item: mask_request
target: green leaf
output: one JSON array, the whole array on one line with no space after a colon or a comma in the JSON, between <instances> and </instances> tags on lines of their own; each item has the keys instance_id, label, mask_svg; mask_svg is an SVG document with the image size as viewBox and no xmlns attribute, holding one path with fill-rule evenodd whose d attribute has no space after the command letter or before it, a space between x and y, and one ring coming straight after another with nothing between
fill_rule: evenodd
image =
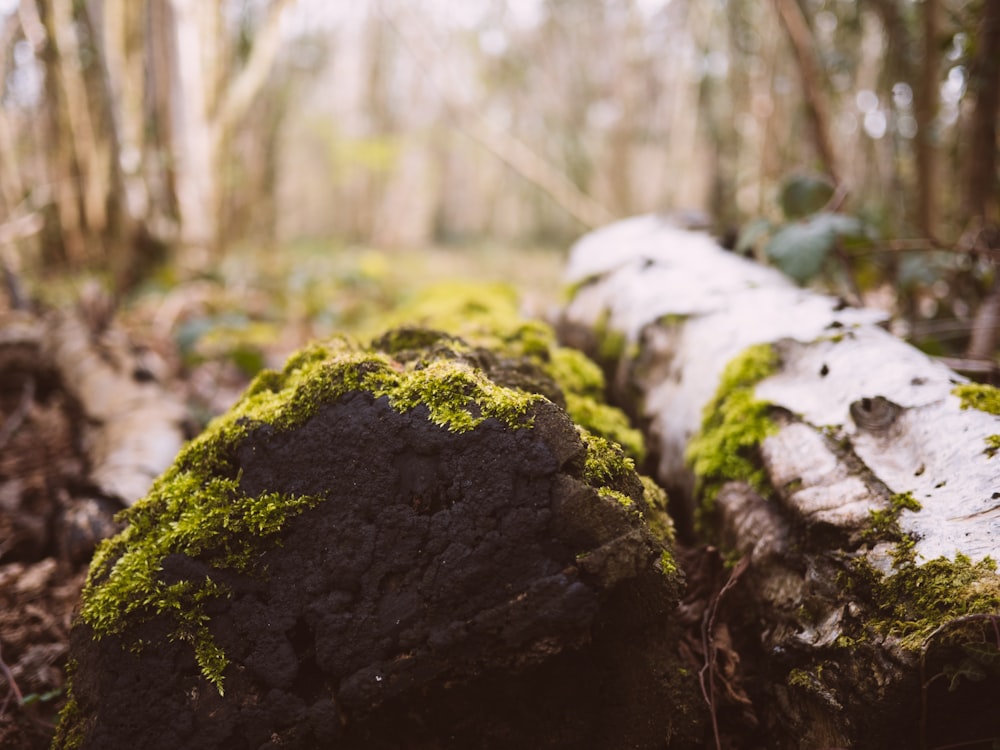
<instances>
[{"instance_id":1,"label":"green leaf","mask_svg":"<svg viewBox=\"0 0 1000 750\"><path fill-rule=\"evenodd\" d=\"M740 255L747 255L751 251L761 238L771 232L772 228L770 221L765 218L760 218L751 222L743 227L740 233L734 248L734 252Z\"/></svg>"},{"instance_id":2,"label":"green leaf","mask_svg":"<svg viewBox=\"0 0 1000 750\"><path fill-rule=\"evenodd\" d=\"M963 643L962 648L969 657L984 665L994 668L1000 667L1000 649L994 644L987 642L981 643Z\"/></svg>"},{"instance_id":3,"label":"green leaf","mask_svg":"<svg viewBox=\"0 0 1000 750\"><path fill-rule=\"evenodd\" d=\"M949 664L944 667L943 672L945 676L949 678L949 692L953 692L957 690L963 678L971 682L980 682L986 679L987 673L985 669L982 665L971 659L967 658L963 658L957 666Z\"/></svg>"},{"instance_id":4,"label":"green leaf","mask_svg":"<svg viewBox=\"0 0 1000 750\"><path fill-rule=\"evenodd\" d=\"M785 180L779 198L782 209L789 219L801 218L817 212L827 204L834 193L834 186L827 180L821 177L802 175L795 175Z\"/></svg>"},{"instance_id":5,"label":"green leaf","mask_svg":"<svg viewBox=\"0 0 1000 750\"><path fill-rule=\"evenodd\" d=\"M765 254L785 273L801 283L807 281L819 273L828 254L833 247L836 239L835 235L825 230L820 230L808 223L789 224L779 230L765 247Z\"/></svg>"},{"instance_id":6,"label":"green leaf","mask_svg":"<svg viewBox=\"0 0 1000 750\"><path fill-rule=\"evenodd\" d=\"M828 255L840 237L864 237L864 225L857 217L825 212L817 214L805 220L786 225L777 231L765 247L765 254L785 273L801 283L809 280L819 274Z\"/></svg>"}]
</instances>

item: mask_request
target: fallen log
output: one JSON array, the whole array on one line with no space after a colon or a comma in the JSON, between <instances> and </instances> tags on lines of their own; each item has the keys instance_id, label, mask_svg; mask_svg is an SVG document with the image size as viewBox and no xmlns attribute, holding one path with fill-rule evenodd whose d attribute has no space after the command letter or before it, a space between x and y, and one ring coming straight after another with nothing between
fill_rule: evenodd
<instances>
[{"instance_id":1,"label":"fallen log","mask_svg":"<svg viewBox=\"0 0 1000 750\"><path fill-rule=\"evenodd\" d=\"M768 729L772 748L988 746L1000 736L1000 583L995 564L1000 536L1000 392L972 383L886 332L879 312L848 307L837 299L799 288L783 275L721 249L708 235L683 231L652 215L619 222L584 237L572 250L566 277L574 292L559 321L561 339L596 356L611 375L611 390L644 426L658 480L671 491L671 508L688 538L707 540L749 566L730 592L729 628L742 634L744 668L755 677L754 706Z\"/></svg>"},{"instance_id":2,"label":"fallen log","mask_svg":"<svg viewBox=\"0 0 1000 750\"><path fill-rule=\"evenodd\" d=\"M613 409L590 402L601 372L576 352L558 351L552 333L534 322L477 331L473 306L467 309L465 339L423 326L392 330L366 346L343 339L311 346L292 357L281 372L262 372L235 407L186 448L146 497L123 514L127 528L98 549L71 638L72 692L53 747L59 748L352 748L596 748L693 746L704 729L691 675L679 666L673 620L680 586L660 491L637 475L620 447L571 421L567 409L608 426Z\"/></svg>"}]
</instances>

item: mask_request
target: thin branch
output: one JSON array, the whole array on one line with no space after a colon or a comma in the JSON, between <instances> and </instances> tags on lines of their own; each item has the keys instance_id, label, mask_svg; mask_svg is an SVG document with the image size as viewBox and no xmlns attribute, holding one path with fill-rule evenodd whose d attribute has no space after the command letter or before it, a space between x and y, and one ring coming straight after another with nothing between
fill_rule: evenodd
<instances>
[{"instance_id":1,"label":"thin branch","mask_svg":"<svg viewBox=\"0 0 1000 750\"><path fill-rule=\"evenodd\" d=\"M213 136L218 144L244 115L265 83L281 47L281 15L296 0L274 0L262 25L256 34L247 62L225 90L212 122Z\"/></svg>"},{"instance_id":2,"label":"thin branch","mask_svg":"<svg viewBox=\"0 0 1000 750\"><path fill-rule=\"evenodd\" d=\"M699 681L703 696L708 706L712 722L713 734L717 750L722 750L721 738L719 731L714 689L717 663L717 650L714 639L716 618L720 604L725 594L733 587L749 566L750 558L745 555L733 568L726 583L712 598L703 615L702 632L702 644L705 662L699 673Z\"/></svg>"}]
</instances>

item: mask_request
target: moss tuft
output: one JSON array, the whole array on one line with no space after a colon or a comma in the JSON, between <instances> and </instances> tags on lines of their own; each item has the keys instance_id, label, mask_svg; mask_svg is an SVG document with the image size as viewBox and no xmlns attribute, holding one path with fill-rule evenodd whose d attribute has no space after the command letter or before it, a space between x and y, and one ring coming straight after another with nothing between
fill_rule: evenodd
<instances>
[{"instance_id":1,"label":"moss tuft","mask_svg":"<svg viewBox=\"0 0 1000 750\"><path fill-rule=\"evenodd\" d=\"M986 444L986 447L983 452L990 458L994 457L998 451L1000 453L1000 434L987 436L985 440Z\"/></svg>"},{"instance_id":2,"label":"moss tuft","mask_svg":"<svg viewBox=\"0 0 1000 750\"><path fill-rule=\"evenodd\" d=\"M742 480L762 492L767 480L756 453L761 442L776 431L776 426L770 418L770 403L755 399L754 386L775 371L778 363L777 355L769 344L754 345L730 362L724 370L714 398L705 407L701 430L690 442L687 451L687 458L696 476L703 503L711 504L722 485L727 481Z\"/></svg>"},{"instance_id":3,"label":"moss tuft","mask_svg":"<svg viewBox=\"0 0 1000 750\"><path fill-rule=\"evenodd\" d=\"M646 507L645 520L651 531L662 541L672 544L676 538L676 533L673 521L668 511L668 500L667 493L652 478L645 475L639 475L644 491L643 495Z\"/></svg>"},{"instance_id":4,"label":"moss tuft","mask_svg":"<svg viewBox=\"0 0 1000 750\"><path fill-rule=\"evenodd\" d=\"M1000 388L986 384L972 383L955 386L952 393L961 399L961 409L975 409L995 415L1000 415Z\"/></svg>"},{"instance_id":5,"label":"moss tuft","mask_svg":"<svg viewBox=\"0 0 1000 750\"><path fill-rule=\"evenodd\" d=\"M920 511L922 507L913 495L912 491L897 493L891 496L888 509L869 511L869 525L862 535L862 540L870 544L885 541L899 542L905 547L912 546L912 540L905 536L899 525L899 519L903 510Z\"/></svg>"},{"instance_id":6,"label":"moss tuft","mask_svg":"<svg viewBox=\"0 0 1000 750\"><path fill-rule=\"evenodd\" d=\"M1000 581L994 560L988 558L975 562L965 555L957 554L954 560L940 557L918 565L912 545L903 545L895 556L892 573L883 576L865 563L859 563L859 568L871 587L873 600L877 607L877 614L870 624L882 633L899 638L905 648L918 649L926 646L928 640L945 625L967 616L978 614L996 615L1000 608Z\"/></svg>"},{"instance_id":7,"label":"moss tuft","mask_svg":"<svg viewBox=\"0 0 1000 750\"><path fill-rule=\"evenodd\" d=\"M587 449L583 478L590 486L601 487L616 484L635 471L635 461L626 455L620 446L604 438L590 433L582 426L578 426L578 432Z\"/></svg>"},{"instance_id":8,"label":"moss tuft","mask_svg":"<svg viewBox=\"0 0 1000 750\"><path fill-rule=\"evenodd\" d=\"M571 418L590 432L618 443L639 463L645 458L645 447L641 432L633 428L623 411L604 402L605 380L600 367L579 351L560 346L551 327L541 321L524 319L519 313L516 290L501 284L448 283L432 287L394 314L396 321L406 321L408 325L430 326L438 336L447 337L451 347L457 341L469 345L457 352L474 358L476 349L498 358L512 370L537 369L553 381ZM396 334L387 340L388 334L375 341L373 346L394 356L414 345L412 327L406 338ZM425 346L430 340L416 342Z\"/></svg>"}]
</instances>

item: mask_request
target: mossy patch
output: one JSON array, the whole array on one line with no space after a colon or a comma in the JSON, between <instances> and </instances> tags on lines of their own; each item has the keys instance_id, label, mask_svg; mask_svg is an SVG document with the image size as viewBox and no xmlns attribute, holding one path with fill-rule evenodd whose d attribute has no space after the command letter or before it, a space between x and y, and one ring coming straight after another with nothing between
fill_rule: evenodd
<instances>
[{"instance_id":1,"label":"mossy patch","mask_svg":"<svg viewBox=\"0 0 1000 750\"><path fill-rule=\"evenodd\" d=\"M905 648L916 650L927 647L929 639L949 624L971 615L1000 615L1000 579L995 562L988 557L976 562L959 552L953 561L943 557L920 563L911 544L900 544L894 556L892 572L884 576L866 561L860 559L854 565L849 586L865 588L876 609L875 616L867 623L881 634L899 638Z\"/></svg>"},{"instance_id":2,"label":"mossy patch","mask_svg":"<svg viewBox=\"0 0 1000 750\"><path fill-rule=\"evenodd\" d=\"M1000 434L987 436L985 440L986 444L986 447L983 452L990 458L994 457L1000 450Z\"/></svg>"},{"instance_id":3,"label":"mossy patch","mask_svg":"<svg viewBox=\"0 0 1000 750\"><path fill-rule=\"evenodd\" d=\"M432 287L393 314L393 322L441 332L443 342L454 348L456 342L464 342L466 349L456 351L456 356L475 358L477 352L490 352L511 370L537 368L555 384L562 402L573 421L591 432L620 444L632 458L640 462L646 457L642 433L631 426L623 411L605 402L606 381L600 367L579 351L558 345L554 330L543 321L526 319L519 313L517 292L512 288L501 284L448 283ZM390 346L393 354L398 354L409 343L398 334L395 342L376 341L379 348Z\"/></svg>"},{"instance_id":4,"label":"mossy patch","mask_svg":"<svg viewBox=\"0 0 1000 750\"><path fill-rule=\"evenodd\" d=\"M957 386L952 390L953 394L961 399L961 409L974 409L995 415L1000 415L1000 388L986 384L968 383ZM994 457L1000 450L1000 434L988 435L985 440L986 446L983 452L990 458Z\"/></svg>"},{"instance_id":5,"label":"mossy patch","mask_svg":"<svg viewBox=\"0 0 1000 750\"><path fill-rule=\"evenodd\" d=\"M730 362L723 371L715 396L705 407L700 431L689 443L686 456L696 476L704 508L709 507L723 484L728 481L739 480L746 481L758 491L763 491L766 484L766 477L760 463L757 451L762 441L778 429L770 417L770 404L755 397L754 389L757 383L775 372L779 359L771 344L762 344L750 347Z\"/></svg>"},{"instance_id":6,"label":"mossy patch","mask_svg":"<svg viewBox=\"0 0 1000 750\"><path fill-rule=\"evenodd\" d=\"M226 658L212 640L207 627L206 602L228 594L224 585L212 580L170 582L163 572L165 558L176 553L197 559L213 569L245 569L266 541L277 536L289 519L322 502L326 498L265 493L256 497L242 493L234 457L235 446L252 430L266 424L279 431L291 429L349 391L364 391L387 399L394 409L403 413L423 406L432 422L453 432L465 432L492 418L512 429L531 427L530 408L543 396L497 385L482 372L460 361L437 360L408 368L381 352L366 350L340 338L328 345L314 345L293 356L281 373L262 372L230 412L214 421L201 436L184 448L172 468L156 482L147 497L120 515L126 529L102 544L95 555L83 594L81 616L98 637L118 634L161 614L175 619L174 638L191 644L203 675L222 692Z\"/></svg>"},{"instance_id":7,"label":"mossy patch","mask_svg":"<svg viewBox=\"0 0 1000 750\"><path fill-rule=\"evenodd\" d=\"M973 383L957 385L952 391L953 395L959 397L962 409L974 409L996 415L1000 415L1000 388L985 384Z\"/></svg>"},{"instance_id":8,"label":"mossy patch","mask_svg":"<svg viewBox=\"0 0 1000 750\"><path fill-rule=\"evenodd\" d=\"M911 491L896 493L890 499L889 507L883 510L869 510L869 526L862 535L863 542L876 543L880 541L890 541L907 543L907 538L903 533L899 524L900 515L905 510L916 512L921 510L921 504L914 497Z\"/></svg>"}]
</instances>

